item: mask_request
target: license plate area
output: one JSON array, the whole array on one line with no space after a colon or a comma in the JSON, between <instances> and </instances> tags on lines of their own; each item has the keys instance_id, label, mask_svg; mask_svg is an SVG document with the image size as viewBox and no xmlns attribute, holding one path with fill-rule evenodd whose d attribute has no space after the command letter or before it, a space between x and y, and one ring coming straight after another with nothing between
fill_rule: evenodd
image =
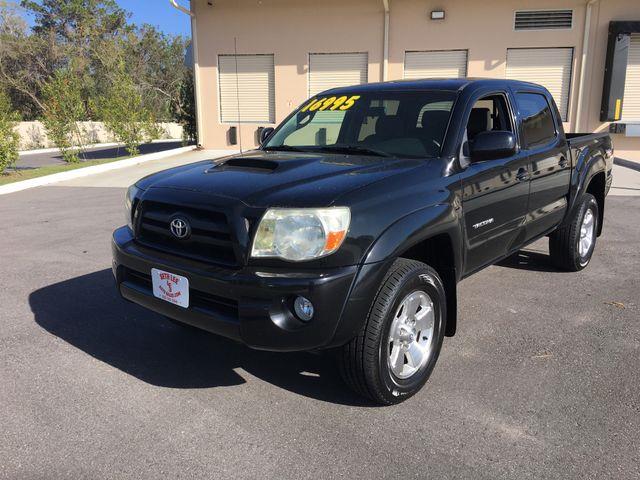
<instances>
[{"instance_id":1,"label":"license plate area","mask_svg":"<svg viewBox=\"0 0 640 480\"><path fill-rule=\"evenodd\" d=\"M189 308L189 281L187 277L182 276L158 269L152 268L151 272L153 293L155 297L184 308Z\"/></svg>"}]
</instances>

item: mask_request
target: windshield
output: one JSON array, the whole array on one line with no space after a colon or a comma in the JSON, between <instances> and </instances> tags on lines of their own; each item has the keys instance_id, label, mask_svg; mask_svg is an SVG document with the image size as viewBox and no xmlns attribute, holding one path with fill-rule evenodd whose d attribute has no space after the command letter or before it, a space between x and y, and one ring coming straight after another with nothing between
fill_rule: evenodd
<instances>
[{"instance_id":1,"label":"windshield","mask_svg":"<svg viewBox=\"0 0 640 480\"><path fill-rule=\"evenodd\" d=\"M446 91L406 92L392 92L361 93L352 95L321 94L309 100L283 123L263 146L263 150L320 151L353 154L412 158L435 157L439 154L455 97L455 93Z\"/></svg>"}]
</instances>

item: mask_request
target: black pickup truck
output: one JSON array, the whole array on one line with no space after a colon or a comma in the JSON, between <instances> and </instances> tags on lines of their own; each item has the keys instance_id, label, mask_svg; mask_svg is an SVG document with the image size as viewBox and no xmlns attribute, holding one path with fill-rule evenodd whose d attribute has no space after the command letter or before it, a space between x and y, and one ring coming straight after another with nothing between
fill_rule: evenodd
<instances>
[{"instance_id":1,"label":"black pickup truck","mask_svg":"<svg viewBox=\"0 0 640 480\"><path fill-rule=\"evenodd\" d=\"M148 176L129 188L126 196L127 224L113 233L113 271L121 296L174 320L237 340L253 348L280 351L333 351L347 385L381 405L398 403L417 392L427 380L437 360L445 336L454 336L457 323L456 285L460 280L510 255L539 238L548 235L551 259L559 268L576 272L588 265L602 229L605 198L610 187L613 153L608 134L565 134L558 109L548 91L539 85L514 81L482 79L455 79L386 82L329 90L307 101L276 128L263 129L259 149L221 159L188 164Z\"/></svg>"}]
</instances>

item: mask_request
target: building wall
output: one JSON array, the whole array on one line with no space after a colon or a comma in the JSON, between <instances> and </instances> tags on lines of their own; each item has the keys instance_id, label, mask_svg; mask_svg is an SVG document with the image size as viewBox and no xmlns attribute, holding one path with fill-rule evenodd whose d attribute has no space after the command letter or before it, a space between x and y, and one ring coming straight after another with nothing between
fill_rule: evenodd
<instances>
[{"instance_id":1,"label":"building wall","mask_svg":"<svg viewBox=\"0 0 640 480\"><path fill-rule=\"evenodd\" d=\"M221 125L219 118L217 74L217 55L234 54L234 37L239 54L275 54L275 96L276 124L308 97L308 53L369 52L368 82L382 81L384 9L381 0L216 0L211 7L203 0L193 0L192 4L197 20L199 66L198 71L202 103L202 144L208 149L228 146L227 131L231 124ZM568 117L564 127L568 131L575 131L585 14L585 0L491 0L484 2L464 0L390 0L389 80L403 78L405 51L468 49L468 76L504 78L507 48L538 47L570 47L574 48ZM581 128L597 131L608 127L599 120L608 25L611 20L640 20L640 9L637 0L601 0L593 6ZM514 10L573 9L573 28L561 30L514 31ZM640 139L615 135L615 146L620 153L640 151ZM255 146L255 131L259 124L243 124L240 129L244 148ZM431 10L445 10L445 20L430 20Z\"/></svg>"},{"instance_id":2,"label":"building wall","mask_svg":"<svg viewBox=\"0 0 640 480\"><path fill-rule=\"evenodd\" d=\"M199 77L202 103L201 107L203 135L202 144L207 148L218 148L228 146L226 131L234 124L221 125L218 104L217 57L221 54L234 54L234 37L236 41L238 54L275 54L275 86L276 124L307 98L308 53L355 52L369 52L369 67L368 78L370 82L381 80L382 37L382 3L369 0L343 1L338 0L306 1L260 0L216 0L212 8L204 2L193 2L197 18ZM254 146L256 124L241 125L242 146Z\"/></svg>"},{"instance_id":3,"label":"building wall","mask_svg":"<svg viewBox=\"0 0 640 480\"><path fill-rule=\"evenodd\" d=\"M609 22L614 21L640 21L640 1L636 0L631 1L621 0L601 0L593 7L590 35L589 55L590 59L587 63L585 90L583 94L585 98L585 109L584 113L586 121L582 123L582 128L591 131L607 131L609 123L601 123L599 119L601 105ZM616 156L640 162L640 137L628 137L624 135L617 134L612 135Z\"/></svg>"}]
</instances>

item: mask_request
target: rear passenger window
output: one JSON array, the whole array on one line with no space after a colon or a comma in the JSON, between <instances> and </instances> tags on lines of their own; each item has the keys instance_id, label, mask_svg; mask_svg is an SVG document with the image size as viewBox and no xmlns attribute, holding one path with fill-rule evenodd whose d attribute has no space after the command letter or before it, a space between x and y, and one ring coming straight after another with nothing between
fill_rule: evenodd
<instances>
[{"instance_id":1,"label":"rear passenger window","mask_svg":"<svg viewBox=\"0 0 640 480\"><path fill-rule=\"evenodd\" d=\"M556 131L552 113L546 98L542 94L526 93L517 93L516 98L520 113L523 119L522 126L522 131L526 148L547 143L554 139L556 135Z\"/></svg>"}]
</instances>

